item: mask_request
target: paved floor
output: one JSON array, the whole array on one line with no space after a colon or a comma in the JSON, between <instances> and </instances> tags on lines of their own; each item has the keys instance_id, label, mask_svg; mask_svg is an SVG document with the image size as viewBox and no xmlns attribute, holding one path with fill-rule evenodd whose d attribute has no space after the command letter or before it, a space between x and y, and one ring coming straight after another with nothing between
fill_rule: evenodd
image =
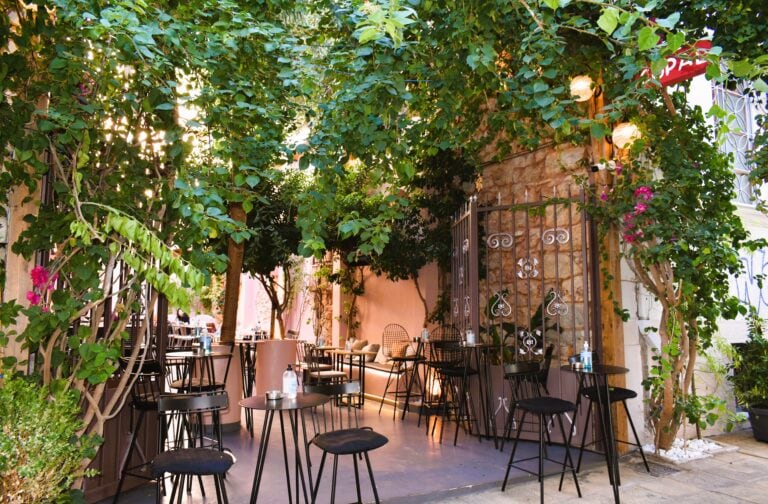
<instances>
[{"instance_id":1,"label":"paved floor","mask_svg":"<svg viewBox=\"0 0 768 504\"><path fill-rule=\"evenodd\" d=\"M382 502L397 504L443 503L464 504L525 503L539 501L539 485L533 478L520 471L513 471L507 491L502 493L500 488L510 448L502 452L494 448L492 442L460 434L457 447L447 438L441 445L436 436L426 436L424 426L416 427L416 414L409 414L406 420L392 420L392 411L386 409L379 417L376 406L366 404L363 414L363 423L388 436L391 443L370 454ZM621 501L627 503L646 503L665 502L705 504L712 503L768 503L768 444L755 442L748 431L712 438L717 441L739 448L709 458L678 465L656 459L651 461L651 474L646 472L638 455L629 455L621 459ZM253 440L244 429L227 436L225 443L237 456L237 463L228 476L226 484L231 503L247 503L250 492L259 432ZM281 454L279 430L275 427L270 441L269 456L259 501L271 504L288 502ZM584 503L611 503L613 499L604 462L595 455L589 455L579 477ZM548 501L577 500L574 482L567 478L561 493L557 489L559 477L545 478L545 497ZM337 502L355 502L351 460L340 461L340 477ZM141 504L154 502L154 486L146 486L121 495L120 504ZM186 504L216 502L213 488L207 487L208 499L202 498L195 484L195 490L183 500ZM326 472L318 499L320 503L329 502L330 474ZM366 475L362 475L363 501L373 502ZM535 454L535 446L531 444L523 447L524 453ZM312 460L319 461L319 451L312 451ZM454 424L447 424L451 435Z\"/></svg>"},{"instance_id":2,"label":"paved floor","mask_svg":"<svg viewBox=\"0 0 768 504\"><path fill-rule=\"evenodd\" d=\"M711 457L681 464L675 464L657 459L651 460L651 474L645 471L639 456L631 455L621 459L621 482L620 497L622 502L635 504L665 502L705 504L716 503L768 503L768 444L755 441L749 431L718 436L710 438L738 449L715 454ZM539 502L539 485L532 480L525 483L519 483L504 493L500 492L499 487L466 489L419 501L452 504L482 503L487 504L529 503ZM614 502L605 467L601 465L593 465L591 469L582 472L579 477L583 497L579 501L574 486L566 481L562 492L557 493L558 478L545 479L545 498L549 501L567 501L589 503L610 503Z\"/></svg>"},{"instance_id":3,"label":"paved floor","mask_svg":"<svg viewBox=\"0 0 768 504\"><path fill-rule=\"evenodd\" d=\"M367 401L359 422L389 437L390 442L370 455L379 494L382 501L390 503L417 503L451 496L468 488L500 488L510 451L509 443L502 452L494 448L494 442L460 432L457 445L453 445L455 423L447 422L443 443L439 442L439 430L428 436L423 422L418 426L418 415L412 411L403 422L399 414L394 421L392 408L388 406L378 415L378 402ZM235 454L237 461L227 476L226 486L231 504L247 503L250 495L263 415L257 411L255 437L251 438L245 429L225 435L224 444ZM270 439L263 481L259 495L259 502L274 504L288 502L279 426L276 418ZM348 503L356 500L351 457L341 457L339 464L339 481L337 487L337 503ZM122 494L119 504L145 504L154 502L154 484ZM216 502L211 478L205 478L207 500L200 495L197 484L193 485L193 493L182 500L187 504ZM317 502L330 503L331 473L327 462ZM364 464L361 468L362 497L365 502L374 502ZM526 481L527 473L512 470L510 478L512 488L519 481ZM526 443L518 450L524 456L531 456L538 451L534 443ZM316 447L311 447L311 458L315 465L312 474L316 476L321 453ZM602 463L602 458L593 454L585 455L585 464ZM552 457L563 457L563 448L554 446L551 450Z\"/></svg>"}]
</instances>

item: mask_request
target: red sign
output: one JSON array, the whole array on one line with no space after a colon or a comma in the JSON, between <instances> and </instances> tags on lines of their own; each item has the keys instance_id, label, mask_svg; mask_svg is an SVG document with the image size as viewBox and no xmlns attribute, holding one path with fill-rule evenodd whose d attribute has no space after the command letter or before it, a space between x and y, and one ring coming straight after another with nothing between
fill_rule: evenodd
<instances>
[{"instance_id":1,"label":"red sign","mask_svg":"<svg viewBox=\"0 0 768 504\"><path fill-rule=\"evenodd\" d=\"M689 47L679 50L677 54L684 54L686 58L679 58L675 56L671 56L667 58L667 65L661 73L659 79L663 86L673 85L701 74L705 73L708 62L697 58L697 56L703 55L711 49L712 43L706 40L700 40L695 43L693 48ZM650 69L642 71L642 75L650 76Z\"/></svg>"}]
</instances>

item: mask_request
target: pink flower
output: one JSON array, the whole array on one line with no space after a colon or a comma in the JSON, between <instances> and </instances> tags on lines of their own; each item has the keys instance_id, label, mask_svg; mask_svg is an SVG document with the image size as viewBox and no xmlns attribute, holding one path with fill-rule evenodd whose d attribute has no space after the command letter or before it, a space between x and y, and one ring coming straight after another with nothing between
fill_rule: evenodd
<instances>
[{"instance_id":1,"label":"pink flower","mask_svg":"<svg viewBox=\"0 0 768 504\"><path fill-rule=\"evenodd\" d=\"M644 234L642 230L637 230L636 232L632 233L624 233L623 237L626 242L628 243L632 243L636 241L644 236Z\"/></svg>"},{"instance_id":2,"label":"pink flower","mask_svg":"<svg viewBox=\"0 0 768 504\"><path fill-rule=\"evenodd\" d=\"M41 289L49 282L49 275L47 270L42 266L37 266L30 271L30 276L32 280L34 288Z\"/></svg>"},{"instance_id":3,"label":"pink flower","mask_svg":"<svg viewBox=\"0 0 768 504\"><path fill-rule=\"evenodd\" d=\"M41 296L37 293L33 291L28 291L26 295L27 300L32 304L30 305L36 305L40 304L41 298Z\"/></svg>"},{"instance_id":4,"label":"pink flower","mask_svg":"<svg viewBox=\"0 0 768 504\"><path fill-rule=\"evenodd\" d=\"M647 201L653 198L653 193L651 189L647 186L639 186L634 192L635 198L639 199L643 199Z\"/></svg>"},{"instance_id":5,"label":"pink flower","mask_svg":"<svg viewBox=\"0 0 768 504\"><path fill-rule=\"evenodd\" d=\"M647 205L645 203L639 202L635 205L634 210L634 214L637 215L644 213L647 209Z\"/></svg>"},{"instance_id":6,"label":"pink flower","mask_svg":"<svg viewBox=\"0 0 768 504\"><path fill-rule=\"evenodd\" d=\"M623 218L625 228L628 229L632 229L635 225L634 220L634 216L630 214L626 214Z\"/></svg>"},{"instance_id":7,"label":"pink flower","mask_svg":"<svg viewBox=\"0 0 768 504\"><path fill-rule=\"evenodd\" d=\"M606 201L608 200L608 196L603 190L600 195L600 200L602 201Z\"/></svg>"},{"instance_id":8,"label":"pink flower","mask_svg":"<svg viewBox=\"0 0 768 504\"><path fill-rule=\"evenodd\" d=\"M623 168L623 164L619 162L617 162L615 168L615 172L617 175L621 175Z\"/></svg>"}]
</instances>

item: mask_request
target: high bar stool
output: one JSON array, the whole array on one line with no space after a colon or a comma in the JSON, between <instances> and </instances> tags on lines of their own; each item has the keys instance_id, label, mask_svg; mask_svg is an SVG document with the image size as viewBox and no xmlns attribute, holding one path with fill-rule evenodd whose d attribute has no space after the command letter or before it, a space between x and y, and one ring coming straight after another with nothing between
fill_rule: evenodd
<instances>
[{"instance_id":1,"label":"high bar stool","mask_svg":"<svg viewBox=\"0 0 768 504\"><path fill-rule=\"evenodd\" d=\"M316 481L312 487L312 504L316 502L325 462L328 454L333 455L333 471L330 503L335 503L339 455L352 455L357 496L357 502L362 503L358 458L364 458L370 480L375 502L380 502L368 453L388 443L388 438L374 431L369 427L359 427L357 408L352 407L352 398L360 393L361 386L359 381L337 384L305 385L305 393L320 393L338 399L346 395L346 401L333 401L329 402L330 410L327 414L323 406L323 418L318 430L326 428L330 420L331 430L317 433L310 442L323 451Z\"/></svg>"},{"instance_id":2,"label":"high bar stool","mask_svg":"<svg viewBox=\"0 0 768 504\"><path fill-rule=\"evenodd\" d=\"M603 387L593 386L580 387L580 395L579 402L582 396L589 401L587 405L587 414L585 425L589 425L590 416L594 403L603 404L621 402L623 406L633 434L635 442L625 440L615 439L615 441L624 444L637 447L641 456L647 472L650 473L650 469L648 464L634 424L627 405L627 400L637 398L637 392L627 388L610 386L608 394ZM584 429L581 442L577 464L577 470L579 472L586 441L587 429ZM593 363L598 363L597 354L593 354Z\"/></svg>"},{"instance_id":3,"label":"high bar stool","mask_svg":"<svg viewBox=\"0 0 768 504\"><path fill-rule=\"evenodd\" d=\"M518 409L522 411L522 416L518 424L517 433L507 467L501 490L505 491L510 471L512 467L536 476L540 484L540 503L544 503L544 461L548 460L562 466L558 472L549 474L561 474L560 491L562 488L562 477L568 469L572 474L579 498L582 497L573 461L571 457L569 441L563 425L562 416L576 410L576 405L572 402L557 398L540 395L540 385L534 389L531 397L521 398L513 401L511 415ZM538 419L538 439L539 449L537 457L531 457L515 460L515 455L527 414L535 415ZM538 383L540 368L539 363L518 363L506 365L505 374L507 379L513 382L513 390L516 385L525 386L526 383ZM565 456L562 461L549 458L546 453L545 444L545 436L548 440L547 424L556 417L565 446ZM538 469L536 473L518 464L533 459L538 459Z\"/></svg>"},{"instance_id":4,"label":"high bar stool","mask_svg":"<svg viewBox=\"0 0 768 504\"><path fill-rule=\"evenodd\" d=\"M164 370L160 363L153 359L148 359L141 363L137 362L131 372L136 376L131 392L131 424L130 439L127 451L121 465L119 482L113 498L113 504L117 504L125 479L127 475L149 480L154 479L150 472L150 462L137 443L138 436L148 413L157 415L158 403L164 383ZM138 451L141 462L130 466L134 453ZM124 372L129 372L127 368L128 360L121 357L120 364ZM158 443L161 447L163 442L162 436ZM135 424L133 421L134 413L137 413Z\"/></svg>"}]
</instances>

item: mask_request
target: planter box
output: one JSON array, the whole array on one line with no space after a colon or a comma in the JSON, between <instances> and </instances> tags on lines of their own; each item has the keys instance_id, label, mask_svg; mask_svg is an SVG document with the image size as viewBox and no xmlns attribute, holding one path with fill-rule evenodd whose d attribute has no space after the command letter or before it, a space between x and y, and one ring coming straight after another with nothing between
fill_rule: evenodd
<instances>
[{"instance_id":1,"label":"planter box","mask_svg":"<svg viewBox=\"0 0 768 504\"><path fill-rule=\"evenodd\" d=\"M758 408L749 408L749 419L752 429L754 438L759 441L768 442L768 409Z\"/></svg>"}]
</instances>

